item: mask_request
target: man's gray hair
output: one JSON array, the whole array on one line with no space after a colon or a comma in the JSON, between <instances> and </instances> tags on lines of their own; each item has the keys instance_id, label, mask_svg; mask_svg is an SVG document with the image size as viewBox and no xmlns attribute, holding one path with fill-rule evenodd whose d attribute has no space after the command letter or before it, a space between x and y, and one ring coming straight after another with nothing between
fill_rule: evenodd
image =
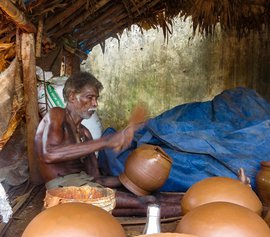
<instances>
[{"instance_id":1,"label":"man's gray hair","mask_svg":"<svg viewBox=\"0 0 270 237\"><path fill-rule=\"evenodd\" d=\"M103 86L101 82L94 77L91 73L85 72L79 72L70 76L67 80L64 86L63 91L63 96L66 103L71 92L80 93L82 89L86 86L90 86L96 88L98 91L99 93L103 88Z\"/></svg>"}]
</instances>

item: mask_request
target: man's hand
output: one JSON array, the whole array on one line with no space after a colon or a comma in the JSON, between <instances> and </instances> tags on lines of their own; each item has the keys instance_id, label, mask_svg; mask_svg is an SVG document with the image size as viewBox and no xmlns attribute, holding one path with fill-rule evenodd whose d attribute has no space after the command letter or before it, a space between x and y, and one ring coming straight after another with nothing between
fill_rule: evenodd
<instances>
[{"instance_id":1,"label":"man's hand","mask_svg":"<svg viewBox=\"0 0 270 237\"><path fill-rule=\"evenodd\" d=\"M116 151L118 152L122 150L127 149L131 142L134 136L134 132L142 126L146 120L148 116L148 110L145 104L141 103L134 108L130 116L128 126L124 129L121 131L110 137L108 142L109 144L108 146L112 148Z\"/></svg>"},{"instance_id":2,"label":"man's hand","mask_svg":"<svg viewBox=\"0 0 270 237\"><path fill-rule=\"evenodd\" d=\"M120 131L115 134L108 137L108 142L107 146L112 148L116 151L118 152L120 151L128 148L134 136L134 130L135 132L134 126L129 126L124 129L125 130Z\"/></svg>"}]
</instances>

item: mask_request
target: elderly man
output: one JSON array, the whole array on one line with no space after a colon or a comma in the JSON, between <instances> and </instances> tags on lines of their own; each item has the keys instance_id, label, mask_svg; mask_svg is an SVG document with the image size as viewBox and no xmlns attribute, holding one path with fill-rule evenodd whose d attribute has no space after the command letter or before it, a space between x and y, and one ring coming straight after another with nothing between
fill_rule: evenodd
<instances>
[{"instance_id":1,"label":"elderly man","mask_svg":"<svg viewBox=\"0 0 270 237\"><path fill-rule=\"evenodd\" d=\"M71 175L72 179L79 178L77 181L81 178L93 179L100 176L96 157L94 152L107 147L118 149L126 148L131 141L134 132L132 128L127 129L109 137L104 137L97 140L93 140L91 134L86 127L81 124L81 120L90 118L97 108L99 94L103 87L101 83L92 75L85 72L71 76L66 82L63 91L63 96L66 103L66 108L61 108L57 107L50 109L39 125L36 134L35 141L40 167L40 171L43 178L46 183L46 187L50 189L56 186L63 186L63 182L69 178L63 179L63 177L72 174L78 174L78 176ZM82 176L82 171L84 172Z\"/></svg>"},{"instance_id":2,"label":"elderly man","mask_svg":"<svg viewBox=\"0 0 270 237\"><path fill-rule=\"evenodd\" d=\"M119 181L118 177L101 177L100 175L96 157L94 152L106 148L106 147L121 150L128 147L134 135L134 127L131 126L111 136L103 137L93 141L91 134L86 127L81 124L81 120L90 118L97 108L98 104L99 93L103 88L102 84L91 74L85 72L81 72L71 76L66 82L63 91L63 95L66 102L66 108L62 108L56 107L51 109L42 120L38 127L35 138L36 151L39 161L41 174L46 184L46 189L65 186L81 186L86 184L94 186L101 184L113 188L121 185ZM130 193L117 192L117 207L123 207L143 209L145 212L145 207L148 202L155 202L156 198L152 196L139 198ZM177 202L179 202L179 197L176 198Z\"/></svg>"}]
</instances>

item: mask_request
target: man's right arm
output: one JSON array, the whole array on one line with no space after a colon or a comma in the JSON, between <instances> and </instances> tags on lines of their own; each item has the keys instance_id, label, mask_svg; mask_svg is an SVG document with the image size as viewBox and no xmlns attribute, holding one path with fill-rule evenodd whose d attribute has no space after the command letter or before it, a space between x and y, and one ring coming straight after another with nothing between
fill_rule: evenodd
<instances>
[{"instance_id":1,"label":"man's right arm","mask_svg":"<svg viewBox=\"0 0 270 237\"><path fill-rule=\"evenodd\" d=\"M65 114L64 110L60 108L53 108L48 115L44 129L42 137L42 149L43 159L45 163L56 163L78 159L87 155L105 148L105 147L114 148L127 148L131 140L130 133L128 139L126 137L127 133L122 131L118 132L114 135L100 138L101 139L87 141L82 143L68 143L64 141L65 137L63 125Z\"/></svg>"}]
</instances>

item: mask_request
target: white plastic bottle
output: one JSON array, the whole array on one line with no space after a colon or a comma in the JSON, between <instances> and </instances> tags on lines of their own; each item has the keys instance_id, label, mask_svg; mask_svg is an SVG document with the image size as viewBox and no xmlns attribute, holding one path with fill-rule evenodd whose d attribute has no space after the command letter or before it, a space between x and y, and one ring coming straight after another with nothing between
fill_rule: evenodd
<instances>
[{"instance_id":1,"label":"white plastic bottle","mask_svg":"<svg viewBox=\"0 0 270 237\"><path fill-rule=\"evenodd\" d=\"M147 210L147 218L145 227L143 232L144 236L146 234L151 234L160 233L160 206L157 204L149 204Z\"/></svg>"}]
</instances>

